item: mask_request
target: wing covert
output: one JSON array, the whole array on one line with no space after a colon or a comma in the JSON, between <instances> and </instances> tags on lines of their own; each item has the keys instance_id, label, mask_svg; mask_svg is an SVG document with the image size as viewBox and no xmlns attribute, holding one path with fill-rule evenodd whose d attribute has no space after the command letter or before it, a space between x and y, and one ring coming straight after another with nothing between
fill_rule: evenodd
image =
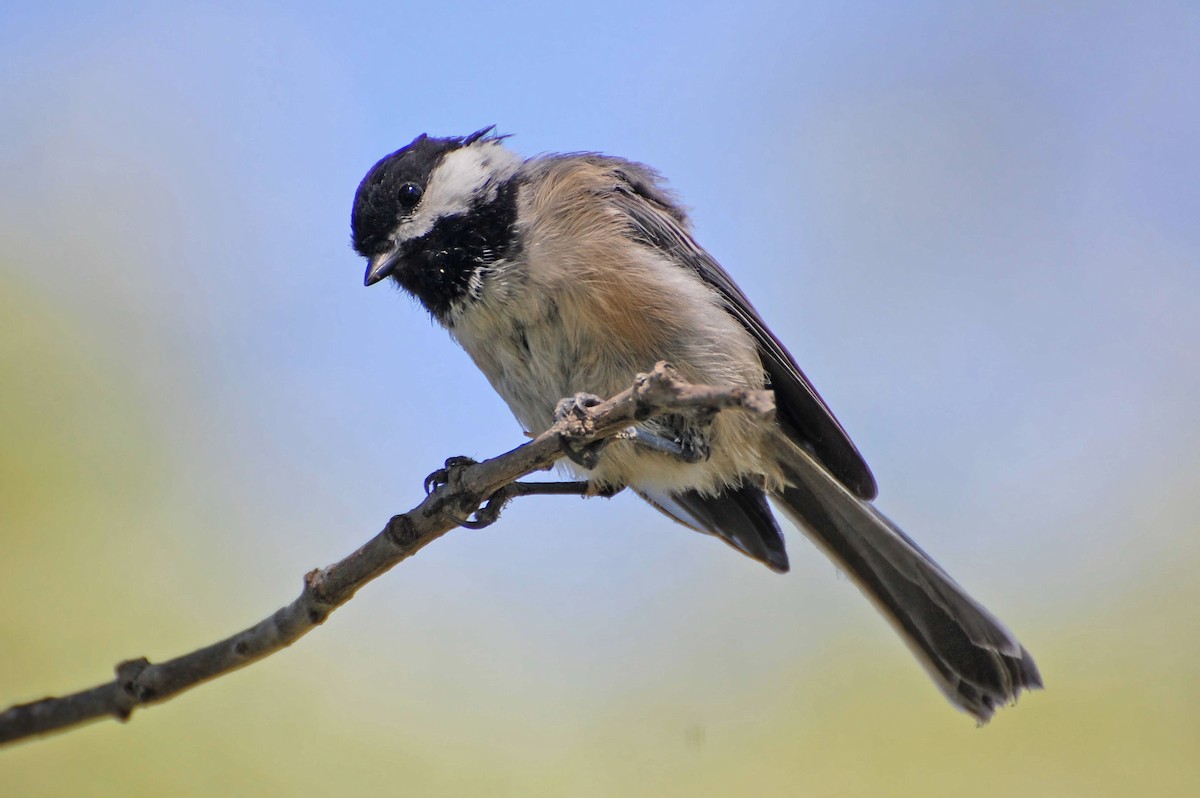
<instances>
[{"instance_id":1,"label":"wing covert","mask_svg":"<svg viewBox=\"0 0 1200 798\"><path fill-rule=\"evenodd\" d=\"M776 392L777 417L784 428L795 441L806 448L840 481L861 499L872 500L877 494L876 482L865 461L837 419L789 353L769 329L749 300L724 269L690 235L685 217L666 192L656 184L656 174L636 164L620 162L613 172L620 182L615 185L611 199L630 219L633 234L644 243L670 255L681 267L690 269L720 294L728 310L751 334L757 343L770 388Z\"/></svg>"}]
</instances>

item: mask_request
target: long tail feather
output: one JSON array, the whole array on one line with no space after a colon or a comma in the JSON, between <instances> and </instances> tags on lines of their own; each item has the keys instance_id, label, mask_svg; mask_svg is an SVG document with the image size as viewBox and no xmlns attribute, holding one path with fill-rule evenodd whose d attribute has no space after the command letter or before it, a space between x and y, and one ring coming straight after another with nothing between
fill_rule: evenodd
<instances>
[{"instance_id":1,"label":"long tail feather","mask_svg":"<svg viewBox=\"0 0 1200 798\"><path fill-rule=\"evenodd\" d=\"M806 453L790 446L782 459L788 486L774 495L789 515L856 583L894 625L950 701L985 724L998 707L1016 701L1021 691L1043 687L1041 677L1031 656L1001 622L967 594L953 579L886 517L847 490Z\"/></svg>"}]
</instances>

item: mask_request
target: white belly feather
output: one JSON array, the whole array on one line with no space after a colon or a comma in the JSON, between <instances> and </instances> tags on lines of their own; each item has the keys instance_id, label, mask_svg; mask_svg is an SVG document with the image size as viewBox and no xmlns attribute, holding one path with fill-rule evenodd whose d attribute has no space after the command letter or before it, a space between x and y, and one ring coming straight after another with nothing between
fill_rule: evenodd
<instances>
[{"instance_id":1,"label":"white belly feather","mask_svg":"<svg viewBox=\"0 0 1200 798\"><path fill-rule=\"evenodd\" d=\"M762 387L765 377L751 336L720 304L719 296L698 277L673 264L651 262L656 255L645 249L633 250L638 258L607 262L608 270L597 277L596 269L563 269L562 262L577 260L578 250L552 263L553 247L542 247L519 271L499 265L488 277L478 298L455 315L453 333L529 433L539 433L554 423L553 412L559 400L581 391L607 398L629 386L637 373L649 370L658 360L668 360L691 382ZM711 430L712 457L695 465L619 440L605 449L600 465L586 476L601 485L625 485L655 491L695 488L707 492L742 476L777 478L774 467L760 455L763 431L746 416L727 412L718 416Z\"/></svg>"}]
</instances>

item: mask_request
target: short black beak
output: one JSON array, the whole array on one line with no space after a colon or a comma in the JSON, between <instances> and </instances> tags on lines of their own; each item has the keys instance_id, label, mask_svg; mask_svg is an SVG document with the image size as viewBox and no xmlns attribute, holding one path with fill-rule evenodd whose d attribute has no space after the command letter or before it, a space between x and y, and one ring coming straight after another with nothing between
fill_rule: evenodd
<instances>
[{"instance_id":1,"label":"short black beak","mask_svg":"<svg viewBox=\"0 0 1200 798\"><path fill-rule=\"evenodd\" d=\"M388 277L395 271L401 260L401 254L397 251L371 257L364 279L364 285L368 287Z\"/></svg>"}]
</instances>

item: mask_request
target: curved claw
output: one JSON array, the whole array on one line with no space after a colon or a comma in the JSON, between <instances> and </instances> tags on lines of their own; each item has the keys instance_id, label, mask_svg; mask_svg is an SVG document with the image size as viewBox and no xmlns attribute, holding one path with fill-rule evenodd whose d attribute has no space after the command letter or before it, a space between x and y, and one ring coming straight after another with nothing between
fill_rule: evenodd
<instances>
[{"instance_id":1,"label":"curved claw","mask_svg":"<svg viewBox=\"0 0 1200 798\"><path fill-rule=\"evenodd\" d=\"M423 483L424 490L427 496L439 488L448 483L451 470L477 464L475 460L466 456L453 456L446 459L444 467L427 475Z\"/></svg>"},{"instance_id":2,"label":"curved claw","mask_svg":"<svg viewBox=\"0 0 1200 798\"><path fill-rule=\"evenodd\" d=\"M439 469L426 476L423 483L424 490L427 496L431 494L436 489L447 483L448 475L448 471L445 469Z\"/></svg>"},{"instance_id":3,"label":"curved claw","mask_svg":"<svg viewBox=\"0 0 1200 798\"><path fill-rule=\"evenodd\" d=\"M445 511L461 526L473 530L483 529L495 523L499 518L501 510L514 495L513 486L507 486L498 490L486 499L485 503L464 517L449 510Z\"/></svg>"},{"instance_id":4,"label":"curved claw","mask_svg":"<svg viewBox=\"0 0 1200 798\"><path fill-rule=\"evenodd\" d=\"M442 512L453 520L458 526L469 529L476 530L484 528L494 521L482 522L478 520L472 520L470 515L478 515L479 509L467 516L463 516L445 507Z\"/></svg>"}]
</instances>

